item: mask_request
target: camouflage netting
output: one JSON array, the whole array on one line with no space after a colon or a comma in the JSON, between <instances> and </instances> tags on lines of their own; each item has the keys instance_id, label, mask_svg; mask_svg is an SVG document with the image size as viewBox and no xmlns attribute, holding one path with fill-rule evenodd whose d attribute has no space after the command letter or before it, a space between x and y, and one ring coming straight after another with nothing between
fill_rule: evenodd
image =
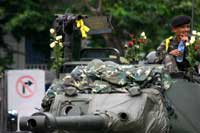
<instances>
[{"instance_id":1,"label":"camouflage netting","mask_svg":"<svg viewBox=\"0 0 200 133\"><path fill-rule=\"evenodd\" d=\"M87 66L78 66L70 73L72 74L66 74L62 81L58 81L54 84L59 84L59 83L65 86L73 86L77 88L77 90L82 91L87 90L88 93L89 89L91 93L102 93L113 92L118 91L127 92L129 88L136 88L141 89L153 87L158 89L161 91L170 87L170 81L168 75L163 73L163 66L157 65L148 65L144 66L136 65L120 65L110 61L105 62L96 59L96 60L91 61ZM50 89L50 90L54 88L53 84Z\"/></svg>"},{"instance_id":2,"label":"camouflage netting","mask_svg":"<svg viewBox=\"0 0 200 133\"><path fill-rule=\"evenodd\" d=\"M58 80L54 82L48 90L43 100L42 106L45 111L52 111L51 106L53 100L59 95L63 95L65 100L62 100L56 103L66 102L67 97L71 99L74 97L69 97L65 94L65 90L70 90L70 87L76 88L76 97L83 98L88 98L92 102L89 102L87 113L93 113L97 110L101 113L106 113L109 118L109 126L112 130L116 131L126 131L128 132L127 128L132 130L136 130L140 133L146 132L163 133L168 132L169 128L169 120L168 116L166 100L163 94L170 86L171 81L169 76L163 72L163 66L159 65L147 65L143 66L137 65L120 65L110 61L104 62L97 59L92 61L86 66L77 66L71 73L66 75L62 80ZM119 119L117 114L121 112L125 112L129 114L130 119L128 122L124 122L120 119ZM56 105L55 109L58 109Z\"/></svg>"}]
</instances>

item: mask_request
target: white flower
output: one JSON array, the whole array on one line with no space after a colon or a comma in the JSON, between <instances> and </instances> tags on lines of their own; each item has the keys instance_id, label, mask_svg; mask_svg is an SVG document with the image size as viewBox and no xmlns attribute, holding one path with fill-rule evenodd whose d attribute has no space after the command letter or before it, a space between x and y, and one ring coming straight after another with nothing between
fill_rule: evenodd
<instances>
[{"instance_id":1,"label":"white flower","mask_svg":"<svg viewBox=\"0 0 200 133\"><path fill-rule=\"evenodd\" d=\"M55 41L51 43L50 46L52 48L54 48L56 44L56 41Z\"/></svg>"},{"instance_id":2,"label":"white flower","mask_svg":"<svg viewBox=\"0 0 200 133\"><path fill-rule=\"evenodd\" d=\"M145 32L142 32L141 35L143 38L145 36Z\"/></svg>"},{"instance_id":3,"label":"white flower","mask_svg":"<svg viewBox=\"0 0 200 133\"><path fill-rule=\"evenodd\" d=\"M140 46L139 45L135 45L135 46L138 50Z\"/></svg>"},{"instance_id":4,"label":"white flower","mask_svg":"<svg viewBox=\"0 0 200 133\"><path fill-rule=\"evenodd\" d=\"M51 34L55 34L55 29L51 28L50 31Z\"/></svg>"},{"instance_id":5,"label":"white flower","mask_svg":"<svg viewBox=\"0 0 200 133\"><path fill-rule=\"evenodd\" d=\"M200 32L197 32L197 36L200 36Z\"/></svg>"},{"instance_id":6,"label":"white flower","mask_svg":"<svg viewBox=\"0 0 200 133\"><path fill-rule=\"evenodd\" d=\"M128 48L128 45L126 44L125 43L124 48Z\"/></svg>"},{"instance_id":7,"label":"white flower","mask_svg":"<svg viewBox=\"0 0 200 133\"><path fill-rule=\"evenodd\" d=\"M191 44L188 42L187 41L185 45L188 46Z\"/></svg>"},{"instance_id":8,"label":"white flower","mask_svg":"<svg viewBox=\"0 0 200 133\"><path fill-rule=\"evenodd\" d=\"M144 35L143 39L147 39L146 35L145 37Z\"/></svg>"},{"instance_id":9,"label":"white flower","mask_svg":"<svg viewBox=\"0 0 200 133\"><path fill-rule=\"evenodd\" d=\"M60 47L63 47L63 43L61 42L59 42Z\"/></svg>"},{"instance_id":10,"label":"white flower","mask_svg":"<svg viewBox=\"0 0 200 133\"><path fill-rule=\"evenodd\" d=\"M195 30L193 30L192 33L193 35L197 35L197 31Z\"/></svg>"},{"instance_id":11,"label":"white flower","mask_svg":"<svg viewBox=\"0 0 200 133\"><path fill-rule=\"evenodd\" d=\"M60 36L56 36L56 40L61 40L62 39L62 35L58 35Z\"/></svg>"},{"instance_id":12,"label":"white flower","mask_svg":"<svg viewBox=\"0 0 200 133\"><path fill-rule=\"evenodd\" d=\"M195 41L195 36L191 36L190 42L188 43L193 44Z\"/></svg>"}]
</instances>

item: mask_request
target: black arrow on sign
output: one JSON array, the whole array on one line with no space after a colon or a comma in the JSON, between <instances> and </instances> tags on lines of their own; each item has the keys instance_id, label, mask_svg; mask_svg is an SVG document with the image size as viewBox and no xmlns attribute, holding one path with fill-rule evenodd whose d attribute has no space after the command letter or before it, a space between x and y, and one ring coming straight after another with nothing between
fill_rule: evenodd
<instances>
[{"instance_id":1,"label":"black arrow on sign","mask_svg":"<svg viewBox=\"0 0 200 133\"><path fill-rule=\"evenodd\" d=\"M26 82L24 82L26 85L31 86L33 83L29 80ZM22 92L24 95L25 93L25 87L23 85Z\"/></svg>"}]
</instances>

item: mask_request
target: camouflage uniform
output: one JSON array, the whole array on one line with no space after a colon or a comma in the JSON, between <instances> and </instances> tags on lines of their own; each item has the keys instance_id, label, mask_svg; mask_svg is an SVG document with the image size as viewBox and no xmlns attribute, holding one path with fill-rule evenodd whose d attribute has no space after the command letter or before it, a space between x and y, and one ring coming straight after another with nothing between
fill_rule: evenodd
<instances>
[{"instance_id":1,"label":"camouflage uniform","mask_svg":"<svg viewBox=\"0 0 200 133\"><path fill-rule=\"evenodd\" d=\"M178 46L179 42L177 41L176 36L172 36L168 38L163 41L157 49L156 54L158 56L158 60L157 63L162 63L164 64L166 69L171 73L172 72L176 72L180 70L183 71L187 71L187 69L189 66L189 64L187 60L186 59L186 58L188 51L186 47L183 54L183 62L179 63L180 62L176 62L176 57L172 55L169 54L169 52L173 50L178 48Z\"/></svg>"}]
</instances>

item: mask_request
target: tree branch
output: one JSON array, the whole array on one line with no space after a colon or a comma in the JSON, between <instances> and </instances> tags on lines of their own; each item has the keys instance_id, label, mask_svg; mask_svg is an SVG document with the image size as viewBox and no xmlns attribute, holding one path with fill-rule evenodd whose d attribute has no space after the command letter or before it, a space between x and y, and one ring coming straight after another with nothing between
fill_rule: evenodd
<instances>
[{"instance_id":1,"label":"tree branch","mask_svg":"<svg viewBox=\"0 0 200 133\"><path fill-rule=\"evenodd\" d=\"M97 3L97 9L96 9L98 14L101 14L102 2L102 0L98 0Z\"/></svg>"},{"instance_id":2,"label":"tree branch","mask_svg":"<svg viewBox=\"0 0 200 133\"><path fill-rule=\"evenodd\" d=\"M88 9L94 14L97 15L97 9L96 9L90 5L88 0L83 0Z\"/></svg>"}]
</instances>

